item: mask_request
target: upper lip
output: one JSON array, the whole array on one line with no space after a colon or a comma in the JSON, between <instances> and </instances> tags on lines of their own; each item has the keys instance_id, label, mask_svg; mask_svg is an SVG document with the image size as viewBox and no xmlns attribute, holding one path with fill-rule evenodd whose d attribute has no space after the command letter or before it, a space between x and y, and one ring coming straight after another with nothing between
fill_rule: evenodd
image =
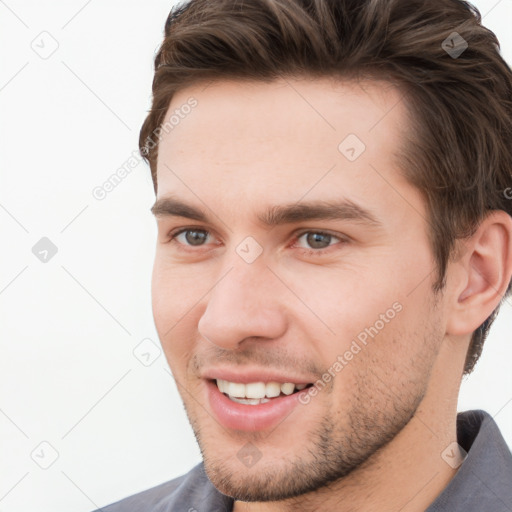
<instances>
[{"instance_id":1,"label":"upper lip","mask_svg":"<svg viewBox=\"0 0 512 512\"><path fill-rule=\"evenodd\" d=\"M271 382L283 383L306 384L312 383L316 379L308 379L303 377L290 375L282 371L268 369L264 369L239 367L235 369L226 367L217 367L202 371L200 376L204 379L211 380L215 380L219 379L231 382L248 384L246 383L262 382L266 383Z\"/></svg>"}]
</instances>

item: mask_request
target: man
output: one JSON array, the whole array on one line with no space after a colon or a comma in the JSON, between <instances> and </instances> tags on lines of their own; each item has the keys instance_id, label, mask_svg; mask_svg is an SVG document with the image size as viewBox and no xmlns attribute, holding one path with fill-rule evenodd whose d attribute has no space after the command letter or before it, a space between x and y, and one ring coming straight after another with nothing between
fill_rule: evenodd
<instances>
[{"instance_id":1,"label":"man","mask_svg":"<svg viewBox=\"0 0 512 512\"><path fill-rule=\"evenodd\" d=\"M150 165L155 187L158 237L153 279L153 312L158 333L203 456L203 462L186 475L106 507L104 511L403 511L512 511L512 456L491 415L480 410L457 414L457 397L462 376L473 369L492 321L512 287L512 72L500 56L495 35L481 25L478 10L459 0L251 0L193 0L172 10L155 64L153 106L141 130L140 147Z\"/></svg>"}]
</instances>

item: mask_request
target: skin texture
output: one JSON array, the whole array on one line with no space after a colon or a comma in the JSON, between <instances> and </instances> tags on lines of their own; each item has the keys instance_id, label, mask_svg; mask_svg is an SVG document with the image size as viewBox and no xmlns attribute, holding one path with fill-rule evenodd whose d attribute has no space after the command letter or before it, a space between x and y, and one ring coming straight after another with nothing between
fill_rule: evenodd
<instances>
[{"instance_id":1,"label":"skin texture","mask_svg":"<svg viewBox=\"0 0 512 512\"><path fill-rule=\"evenodd\" d=\"M449 263L446 288L434 296L435 267L427 233L427 214L422 195L403 179L394 156L407 128L407 110L399 90L384 82L281 79L268 83L225 81L198 84L178 92L171 101L167 117L193 95L198 105L161 139L157 169L157 201L171 195L206 212L208 223L158 213L158 237L152 285L154 322L204 458L207 474L219 490L236 498L234 510L307 510L424 511L457 472L440 455L456 438L455 424L457 397L470 335L497 305L512 273L511 220L504 212L492 214L465 244L460 259ZM217 421L207 399L204 373L216 368L282 372L312 383L321 378L365 328L372 326L394 305L398 310L307 404L297 406L276 428L253 431L227 429ZM256 218L272 205L348 199L370 211L381 224L375 227L354 219L311 220L268 228ZM337 147L350 134L355 134L367 148L352 162ZM247 263L236 249L250 235L264 251L251 263ZM236 454L250 443L262 458L248 468ZM329 232L320 249L303 232ZM188 227L193 236L180 235L171 242L169 233Z\"/></svg>"}]
</instances>

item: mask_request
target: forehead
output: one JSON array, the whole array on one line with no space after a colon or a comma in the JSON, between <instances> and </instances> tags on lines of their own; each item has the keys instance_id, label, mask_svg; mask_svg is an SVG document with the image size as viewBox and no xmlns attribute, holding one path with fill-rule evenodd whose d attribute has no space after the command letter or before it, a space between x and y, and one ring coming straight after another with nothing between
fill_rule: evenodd
<instances>
[{"instance_id":1,"label":"forehead","mask_svg":"<svg viewBox=\"0 0 512 512\"><path fill-rule=\"evenodd\" d=\"M178 91L172 99L164 121L174 116L173 128L162 134L157 165L158 198L172 193L198 205L198 197L217 202L221 196L224 207L253 208L252 202L275 204L299 200L307 195L309 199L342 195L358 202L380 202L384 209L398 202L391 189L408 188L407 194L415 194L399 173L396 155L408 126L406 105L400 90L385 81L363 80L359 82L330 79L301 79L281 78L270 83L228 80L202 83Z\"/></svg>"}]
</instances>

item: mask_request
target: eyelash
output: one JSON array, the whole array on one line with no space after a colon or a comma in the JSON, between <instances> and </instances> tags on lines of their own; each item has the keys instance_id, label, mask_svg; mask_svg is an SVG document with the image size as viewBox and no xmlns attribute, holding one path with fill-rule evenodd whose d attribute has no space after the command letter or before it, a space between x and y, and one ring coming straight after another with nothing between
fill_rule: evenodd
<instances>
[{"instance_id":1,"label":"eyelash","mask_svg":"<svg viewBox=\"0 0 512 512\"><path fill-rule=\"evenodd\" d=\"M175 240L179 235L188 231L199 231L204 233L211 234L208 230L194 227L189 227L185 228L180 228L168 234L168 241L173 244L175 244L189 248L195 246L185 245L178 242ZM312 233L317 234L326 235L338 240L339 242L344 243L348 242L347 238L335 235L327 231L307 229L294 234L295 242L299 240L303 235ZM322 249L309 249L299 248L303 253L309 256L322 256L326 252L328 252L330 248L339 244L334 244ZM190 252L197 252L193 249L181 249Z\"/></svg>"}]
</instances>

